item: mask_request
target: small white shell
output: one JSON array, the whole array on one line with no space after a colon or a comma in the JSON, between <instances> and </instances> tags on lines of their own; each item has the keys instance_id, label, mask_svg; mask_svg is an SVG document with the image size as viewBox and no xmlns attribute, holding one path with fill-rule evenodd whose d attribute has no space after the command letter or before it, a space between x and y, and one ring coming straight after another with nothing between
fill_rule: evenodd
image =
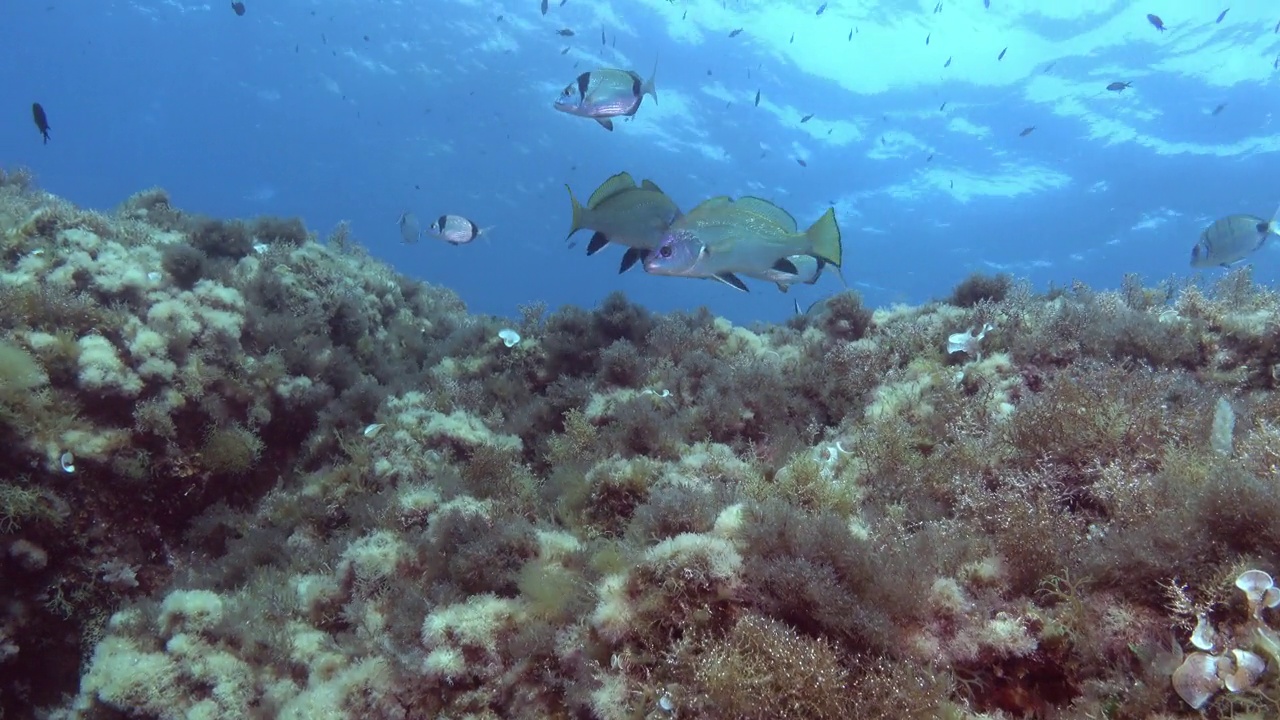
<instances>
[{"instance_id":1,"label":"small white shell","mask_svg":"<svg viewBox=\"0 0 1280 720\"><path fill-rule=\"evenodd\" d=\"M658 700L658 707L663 711L669 713L673 712L675 707L674 701L668 692L664 691Z\"/></svg>"},{"instance_id":2,"label":"small white shell","mask_svg":"<svg viewBox=\"0 0 1280 720\"><path fill-rule=\"evenodd\" d=\"M1201 650L1211 650L1214 646L1216 642L1216 632L1213 627L1209 623L1206 615L1201 614L1198 617L1197 623L1191 635L1190 640L1193 645Z\"/></svg>"},{"instance_id":3,"label":"small white shell","mask_svg":"<svg viewBox=\"0 0 1280 720\"><path fill-rule=\"evenodd\" d=\"M252 246L254 251L259 254L264 253L269 249L269 245L262 243L257 243Z\"/></svg>"},{"instance_id":4,"label":"small white shell","mask_svg":"<svg viewBox=\"0 0 1280 720\"><path fill-rule=\"evenodd\" d=\"M374 423L366 426L363 431L363 435L368 438L375 438L381 430L386 426L382 423Z\"/></svg>"},{"instance_id":5,"label":"small white shell","mask_svg":"<svg viewBox=\"0 0 1280 720\"><path fill-rule=\"evenodd\" d=\"M1232 692L1239 692L1251 688L1266 669L1266 662L1258 655L1246 650L1235 649L1231 652L1235 660L1235 666L1229 674L1222 678L1227 689Z\"/></svg>"},{"instance_id":6,"label":"small white shell","mask_svg":"<svg viewBox=\"0 0 1280 720\"><path fill-rule=\"evenodd\" d=\"M64 452L59 459L59 463L62 471L69 474L75 472L75 460L74 455L70 452Z\"/></svg>"},{"instance_id":7,"label":"small white shell","mask_svg":"<svg viewBox=\"0 0 1280 720\"><path fill-rule=\"evenodd\" d=\"M504 328L498 331L497 336L501 339L505 346L509 348L514 346L521 341L521 336L515 330L508 328Z\"/></svg>"},{"instance_id":8,"label":"small white shell","mask_svg":"<svg viewBox=\"0 0 1280 720\"><path fill-rule=\"evenodd\" d=\"M36 257L44 256L45 250L41 248L37 248L31 252L31 256Z\"/></svg>"},{"instance_id":9,"label":"small white shell","mask_svg":"<svg viewBox=\"0 0 1280 720\"><path fill-rule=\"evenodd\" d=\"M149 281L153 282L159 282L162 278L162 274L156 271L152 271L147 273L147 277Z\"/></svg>"}]
</instances>

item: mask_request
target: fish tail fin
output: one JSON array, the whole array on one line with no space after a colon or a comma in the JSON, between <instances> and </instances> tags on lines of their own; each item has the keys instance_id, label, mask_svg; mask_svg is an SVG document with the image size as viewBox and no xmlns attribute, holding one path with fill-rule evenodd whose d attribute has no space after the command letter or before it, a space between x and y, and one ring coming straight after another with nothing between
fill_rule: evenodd
<instances>
[{"instance_id":1,"label":"fish tail fin","mask_svg":"<svg viewBox=\"0 0 1280 720\"><path fill-rule=\"evenodd\" d=\"M570 186L567 183L565 186L570 198L572 207L572 213L571 226L566 238L566 243L578 231L584 228L585 214L585 209L576 198Z\"/></svg>"},{"instance_id":2,"label":"fish tail fin","mask_svg":"<svg viewBox=\"0 0 1280 720\"><path fill-rule=\"evenodd\" d=\"M817 259L831 264L839 268L842 262L842 239L833 208L829 208L822 217L806 230L805 235L810 247L810 254Z\"/></svg>"},{"instance_id":3,"label":"fish tail fin","mask_svg":"<svg viewBox=\"0 0 1280 720\"><path fill-rule=\"evenodd\" d=\"M658 97L656 89L656 74L658 62L655 57L655 62L649 78L645 80L641 88L641 95L650 95L653 99L654 104L658 104Z\"/></svg>"}]
</instances>

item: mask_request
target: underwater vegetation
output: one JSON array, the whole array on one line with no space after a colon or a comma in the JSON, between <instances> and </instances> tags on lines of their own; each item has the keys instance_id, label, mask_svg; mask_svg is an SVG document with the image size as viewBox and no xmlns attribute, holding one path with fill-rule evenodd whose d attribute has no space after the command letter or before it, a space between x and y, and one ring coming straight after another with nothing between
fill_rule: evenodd
<instances>
[{"instance_id":1,"label":"underwater vegetation","mask_svg":"<svg viewBox=\"0 0 1280 720\"><path fill-rule=\"evenodd\" d=\"M1280 296L1237 269L1207 288L1188 283L1147 287L1131 276L1117 292L1074 286L1039 295L1013 278L976 276L921 307L868 308L849 290L780 326L738 327L702 312L655 315L615 294L594 309L526 307L517 320L471 315L454 293L400 276L365 253L341 225L323 240L294 219L215 220L181 212L160 189L137 193L110 215L82 210L40 191L22 170L0 180L0 716L62 718L1114 718L1264 718L1280 713L1280 590L1272 586L1280 544Z\"/></svg>"}]
</instances>

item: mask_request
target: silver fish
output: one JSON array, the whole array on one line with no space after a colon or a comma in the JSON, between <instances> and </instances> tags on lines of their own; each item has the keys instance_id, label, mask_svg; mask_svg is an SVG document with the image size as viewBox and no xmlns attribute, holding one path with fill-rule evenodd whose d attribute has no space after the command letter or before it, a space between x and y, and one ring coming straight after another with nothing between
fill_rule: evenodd
<instances>
[{"instance_id":1,"label":"silver fish","mask_svg":"<svg viewBox=\"0 0 1280 720\"><path fill-rule=\"evenodd\" d=\"M707 200L673 222L657 249L645 258L645 270L653 274L692 277L714 277L745 291L745 286L735 273L758 277L772 269L796 277L802 273L788 258L794 255L806 255L838 267L841 263L842 249L841 235L833 209L829 210L804 232L799 231L793 216L770 202L756 197L745 197L735 200L721 196Z\"/></svg>"},{"instance_id":2,"label":"silver fish","mask_svg":"<svg viewBox=\"0 0 1280 720\"><path fill-rule=\"evenodd\" d=\"M482 229L469 219L456 215L442 215L430 225L430 233L435 237L451 244L458 245L469 243L492 229L491 227Z\"/></svg>"},{"instance_id":3,"label":"silver fish","mask_svg":"<svg viewBox=\"0 0 1280 720\"><path fill-rule=\"evenodd\" d=\"M649 95L657 103L655 62L654 71L646 81L633 71L609 68L598 69L582 73L574 82L566 86L554 103L556 109L569 114L593 119L607 130L613 130L612 118L634 116L640 106L644 96Z\"/></svg>"},{"instance_id":4,"label":"silver fish","mask_svg":"<svg viewBox=\"0 0 1280 720\"><path fill-rule=\"evenodd\" d=\"M590 229L595 231L587 247L587 255L593 255L611 242L627 246L618 273L624 272L646 256L648 252L657 247L671 222L681 214L676 203L651 181L644 179L639 187L628 173L623 172L610 177L592 194L585 206L580 204L567 184L572 206L572 221L567 240L580 229Z\"/></svg>"},{"instance_id":5,"label":"silver fish","mask_svg":"<svg viewBox=\"0 0 1280 720\"><path fill-rule=\"evenodd\" d=\"M1262 247L1272 235L1280 235L1280 224L1274 219L1269 221L1260 217L1244 214L1237 214L1218 219L1202 232L1198 243L1193 247L1191 255L1191 266L1197 268L1219 266L1228 267L1241 261Z\"/></svg>"},{"instance_id":6,"label":"silver fish","mask_svg":"<svg viewBox=\"0 0 1280 720\"><path fill-rule=\"evenodd\" d=\"M419 221L412 212L403 212L398 219L398 225L401 239L404 244L414 244L421 238L421 229Z\"/></svg>"}]
</instances>

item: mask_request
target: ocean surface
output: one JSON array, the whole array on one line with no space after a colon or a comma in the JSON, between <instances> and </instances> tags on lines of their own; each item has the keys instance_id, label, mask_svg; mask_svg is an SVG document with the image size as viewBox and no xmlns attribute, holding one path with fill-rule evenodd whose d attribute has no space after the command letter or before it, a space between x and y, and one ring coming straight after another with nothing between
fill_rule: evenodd
<instances>
[{"instance_id":1,"label":"ocean surface","mask_svg":"<svg viewBox=\"0 0 1280 720\"><path fill-rule=\"evenodd\" d=\"M617 288L652 310L709 308L733 321L777 320L842 288L835 273L785 294L757 281L748 295L718 283L617 272L618 248L585 256L586 232L569 250L567 182L582 199L604 180L622 170L657 183L686 209L714 195L758 195L781 204L805 226L834 205L844 235L844 279L874 306L939 298L970 272L1007 272L1045 288L1082 280L1097 288L1117 287L1126 272L1150 281L1197 279L1187 261L1199 234L1213 219L1238 212L1270 217L1280 199L1276 183L1280 7L1264 0L1158 2L999 0L777 2L666 0L552 2L544 14L536 1L314 2L245 0L242 16L228 3L41 0L0 5L0 160L32 169L42 187L85 207L110 209L141 187L162 186L184 209L220 217L298 215L321 234L346 219L358 240L400 271L456 290L474 312L509 315L532 301L590 306ZM551 107L559 91L585 70L617 66L647 76L656 63L658 98L612 132ZM423 220L458 213L493 231L473 245L401 244L396 220L407 211ZM1254 280L1269 285L1277 279L1274 248L1256 254ZM30 117L33 101L47 110L52 139L45 145Z\"/></svg>"}]
</instances>

